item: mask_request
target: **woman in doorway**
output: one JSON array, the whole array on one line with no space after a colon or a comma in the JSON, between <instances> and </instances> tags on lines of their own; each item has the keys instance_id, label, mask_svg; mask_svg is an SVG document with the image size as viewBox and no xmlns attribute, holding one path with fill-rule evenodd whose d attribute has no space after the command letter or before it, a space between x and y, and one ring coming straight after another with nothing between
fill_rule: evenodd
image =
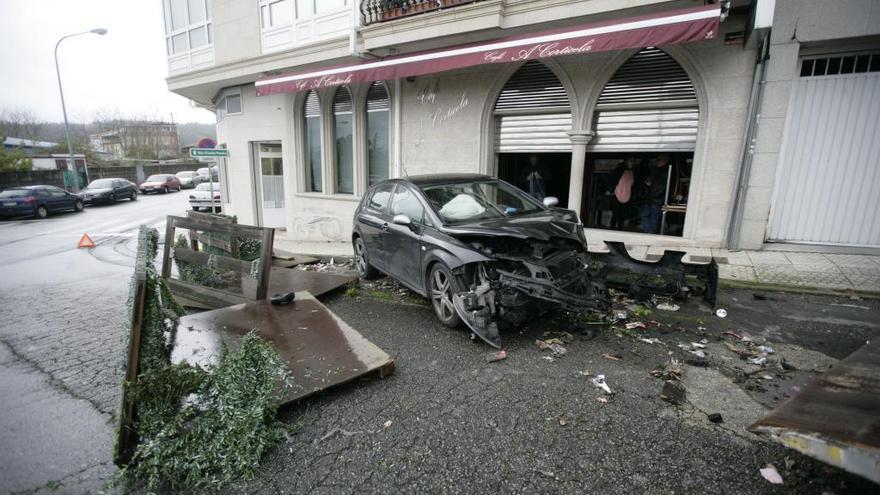
<instances>
[{"instance_id":1,"label":"woman in doorway","mask_svg":"<svg viewBox=\"0 0 880 495\"><path fill-rule=\"evenodd\" d=\"M632 187L635 181L635 168L637 161L634 157L629 157L615 168L612 178L612 182L615 186L611 203L612 214L611 227L614 230L624 230L624 223L627 218L632 194Z\"/></svg>"}]
</instances>

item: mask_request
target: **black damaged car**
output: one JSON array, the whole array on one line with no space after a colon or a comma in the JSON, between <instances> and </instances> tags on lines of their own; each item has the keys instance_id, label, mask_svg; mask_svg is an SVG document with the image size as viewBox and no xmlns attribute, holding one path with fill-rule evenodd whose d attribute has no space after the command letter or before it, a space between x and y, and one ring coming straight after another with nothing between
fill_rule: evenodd
<instances>
[{"instance_id":1,"label":"black damaged car","mask_svg":"<svg viewBox=\"0 0 880 495\"><path fill-rule=\"evenodd\" d=\"M680 262L684 253L668 251L658 263L631 259L622 243L608 243L609 253L596 255L588 253L583 227L574 211L556 207L557 199L549 196L542 203L514 186L496 178L474 174L421 175L388 180L370 187L355 212L352 237L357 268L363 279L385 273L431 301L439 321L452 328L464 322L472 332L494 347L500 347L499 327L514 325L554 308L577 313L608 309L607 286L620 287L642 297L658 294L679 298L700 291L714 305L717 269L714 261L701 265L685 265ZM702 288L691 287L696 281L702 283ZM623 278L611 277L622 272Z\"/></svg>"}]
</instances>

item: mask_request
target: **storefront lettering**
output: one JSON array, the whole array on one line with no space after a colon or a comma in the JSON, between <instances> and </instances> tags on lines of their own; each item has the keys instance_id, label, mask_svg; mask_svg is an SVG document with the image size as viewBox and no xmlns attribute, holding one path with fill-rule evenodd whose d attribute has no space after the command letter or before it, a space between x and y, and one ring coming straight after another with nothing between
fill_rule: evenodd
<instances>
[{"instance_id":1,"label":"storefront lettering","mask_svg":"<svg viewBox=\"0 0 880 495\"><path fill-rule=\"evenodd\" d=\"M484 60L491 63L500 62L504 62L506 55L507 51L491 51L484 54Z\"/></svg>"},{"instance_id":2,"label":"storefront lettering","mask_svg":"<svg viewBox=\"0 0 880 495\"><path fill-rule=\"evenodd\" d=\"M332 75L326 75L316 78L312 78L294 81L297 89L298 90L315 89L352 84L353 73L348 73L345 77L341 77Z\"/></svg>"},{"instance_id":3,"label":"storefront lettering","mask_svg":"<svg viewBox=\"0 0 880 495\"><path fill-rule=\"evenodd\" d=\"M432 124L435 128L452 118L462 110L468 106L469 102L466 92L463 92L457 105L447 108L444 112L442 108L435 111L432 117Z\"/></svg>"},{"instance_id":4,"label":"storefront lettering","mask_svg":"<svg viewBox=\"0 0 880 495\"><path fill-rule=\"evenodd\" d=\"M439 82L435 81L433 86L429 83L420 88L417 93L416 98L422 105L426 105L435 103L436 97L440 91L439 86Z\"/></svg>"},{"instance_id":5,"label":"storefront lettering","mask_svg":"<svg viewBox=\"0 0 880 495\"><path fill-rule=\"evenodd\" d=\"M561 46L559 42L539 44L519 51L516 55L511 58L511 61L520 61L535 58L541 58L565 55L580 54L591 52L593 49L594 39L591 39L578 46L565 45Z\"/></svg>"}]
</instances>

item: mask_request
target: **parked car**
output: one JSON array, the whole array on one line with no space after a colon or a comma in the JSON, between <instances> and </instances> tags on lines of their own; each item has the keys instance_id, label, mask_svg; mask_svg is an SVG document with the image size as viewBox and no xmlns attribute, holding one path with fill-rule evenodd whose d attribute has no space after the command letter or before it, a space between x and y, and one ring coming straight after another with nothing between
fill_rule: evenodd
<instances>
[{"instance_id":1,"label":"parked car","mask_svg":"<svg viewBox=\"0 0 880 495\"><path fill-rule=\"evenodd\" d=\"M157 192L167 193L172 190L180 191L182 187L180 181L176 176L169 174L157 174L149 177L139 187L141 193L146 194L150 192Z\"/></svg>"},{"instance_id":2,"label":"parked car","mask_svg":"<svg viewBox=\"0 0 880 495\"><path fill-rule=\"evenodd\" d=\"M209 181L218 182L219 180L219 172L216 166L200 168L196 171L202 178L202 182L211 182ZM209 179L209 169L211 176Z\"/></svg>"},{"instance_id":3,"label":"parked car","mask_svg":"<svg viewBox=\"0 0 880 495\"><path fill-rule=\"evenodd\" d=\"M0 192L0 216L7 217L12 217L32 215L37 218L46 218L48 214L67 210L82 211L84 207L84 201L80 197L54 186L39 185L11 188Z\"/></svg>"},{"instance_id":4,"label":"parked car","mask_svg":"<svg viewBox=\"0 0 880 495\"><path fill-rule=\"evenodd\" d=\"M121 199L137 200L138 194L138 187L133 183L125 179L117 178L106 178L92 181L87 187L80 191L79 195L83 200L85 204L106 203L114 203Z\"/></svg>"},{"instance_id":5,"label":"parked car","mask_svg":"<svg viewBox=\"0 0 880 495\"><path fill-rule=\"evenodd\" d=\"M203 182L196 187L189 197L189 203L193 210L198 211L203 209L210 211L213 203L215 212L221 212L220 200L221 198L219 182L209 183Z\"/></svg>"},{"instance_id":6,"label":"parked car","mask_svg":"<svg viewBox=\"0 0 880 495\"><path fill-rule=\"evenodd\" d=\"M713 305L717 283L717 264L681 264L682 252L668 252L657 262L638 261L628 255L622 243L608 243L608 254L589 254L582 224L574 211L556 207L558 200L552 196L540 201L502 180L479 174L420 175L384 181L369 188L354 213L352 239L357 270L365 279L383 272L431 301L437 318L446 326L455 327L464 322L476 336L500 348L499 327L522 324L528 318L557 308L576 314L609 309L608 287L620 288L648 299L654 294L680 298L701 293ZM619 270L625 275L618 281L609 273Z\"/></svg>"},{"instance_id":7,"label":"parked car","mask_svg":"<svg viewBox=\"0 0 880 495\"><path fill-rule=\"evenodd\" d=\"M195 171L182 171L175 174L181 183L181 187L186 188L194 188L200 184L203 180L201 175L200 175Z\"/></svg>"}]
</instances>

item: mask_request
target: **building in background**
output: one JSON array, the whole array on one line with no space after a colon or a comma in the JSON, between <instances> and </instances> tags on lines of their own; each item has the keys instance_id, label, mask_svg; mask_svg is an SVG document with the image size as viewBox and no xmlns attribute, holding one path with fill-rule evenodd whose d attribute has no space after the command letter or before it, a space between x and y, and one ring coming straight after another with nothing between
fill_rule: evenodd
<instances>
[{"instance_id":1,"label":"building in background","mask_svg":"<svg viewBox=\"0 0 880 495\"><path fill-rule=\"evenodd\" d=\"M5 137L3 144L5 149L21 149L28 158L39 154L43 154L58 146L58 143L25 139L10 137Z\"/></svg>"},{"instance_id":2,"label":"building in background","mask_svg":"<svg viewBox=\"0 0 880 495\"><path fill-rule=\"evenodd\" d=\"M180 156L179 149L177 124L160 122L133 123L121 124L114 127L89 136L91 146L93 150L99 153L108 153L109 159L118 160L167 160L176 159Z\"/></svg>"},{"instance_id":3,"label":"building in background","mask_svg":"<svg viewBox=\"0 0 880 495\"><path fill-rule=\"evenodd\" d=\"M880 169L877 165L880 125L880 3L870 0L731 0L639 0L623 2L512 0L445 1L335 0L164 0L170 90L216 110L219 143L230 151L219 167L225 184L224 209L246 223L287 228L281 236L294 240L349 240L353 209L370 185L385 178L424 173L477 172L500 177L526 189L538 171L540 194L552 195L580 214L590 239L622 240L636 245L761 248L770 243L809 243L844 249L880 249Z\"/></svg>"}]
</instances>

